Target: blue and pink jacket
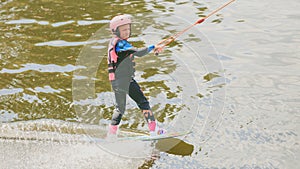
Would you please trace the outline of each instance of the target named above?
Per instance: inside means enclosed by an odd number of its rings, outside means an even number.
[[[147,47],[141,48],[136,48],[131,45],[127,40],[118,38],[116,35],[115,37],[110,40],[108,48],[108,65],[109,79],[110,81],[123,77],[134,77],[135,67],[134,69],[135,64],[134,60],[134,56],[138,56],[139,57],[143,56],[147,54],[155,48],[155,46],[151,45]]]

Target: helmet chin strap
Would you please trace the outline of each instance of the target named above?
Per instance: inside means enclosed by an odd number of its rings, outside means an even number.
[[[113,34],[119,37],[120,39],[120,32],[118,27],[116,30],[113,30]]]
[[[121,38],[120,35],[119,26],[116,30],[112,30],[113,34],[119,37],[120,38]],[[130,31],[129,38],[131,36],[131,23],[130,26]],[[124,39],[127,40],[128,38]]]

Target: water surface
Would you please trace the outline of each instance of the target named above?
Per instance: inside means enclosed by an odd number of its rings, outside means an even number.
[[[2,123],[1,136],[1,162],[6,161],[4,168],[25,168],[30,165],[39,168],[85,168],[90,165],[94,168],[107,168],[111,167],[108,157],[120,166],[127,168],[172,168],[176,167],[187,168],[297,168],[299,155],[299,56],[299,2],[291,0],[285,1],[237,1],[178,39],[167,48],[163,54],[158,57],[151,55],[137,60],[137,71],[136,78],[140,83],[156,114],[158,121],[171,129],[192,128],[194,133],[183,140],[193,146],[193,154],[186,156],[181,153],[180,147],[169,151],[161,151],[158,159],[148,161],[144,159],[120,158],[116,160],[114,155],[104,151],[95,144],[77,141],[85,135],[100,132],[98,126],[104,126],[109,122],[114,106],[111,89],[106,74],[106,43],[110,36],[106,27],[111,17],[119,13],[128,13],[133,15],[135,19],[132,37],[133,44],[139,47],[157,42],[171,34],[177,32],[218,7],[226,1],[141,1],[119,2],[88,0],[90,1],[20,1],[9,0],[0,2],[0,79],[0,118]],[[128,110],[123,120],[122,128],[145,132],[146,128],[143,118],[132,101],[128,101]],[[86,88],[80,82],[88,83],[95,86]],[[66,160],[66,155],[74,160]],[[53,161],[60,161],[57,166]]]

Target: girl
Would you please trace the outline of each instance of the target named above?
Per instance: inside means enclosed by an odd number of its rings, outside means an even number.
[[[116,109],[113,114],[109,128],[108,135],[116,135],[118,128],[118,126],[125,111],[126,103],[126,93],[136,102],[138,106],[141,110],[148,124],[150,135],[159,134],[163,134],[165,130],[157,129],[156,125],[156,121],[153,112],[152,112],[148,101],[141,90],[139,85],[134,79],[135,66],[134,57],[136,56],[140,57],[145,55],[154,50],[155,53],[158,53],[162,51],[162,47],[151,45],[147,47],[138,49],[132,46],[127,40],[131,34],[131,23],[132,23],[130,15],[118,15],[113,18],[110,22],[110,29],[114,37],[110,40],[108,48],[108,65],[109,79],[111,82],[112,87],[115,94],[116,105]]]

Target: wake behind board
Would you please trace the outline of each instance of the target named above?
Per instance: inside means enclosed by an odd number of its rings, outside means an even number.
[[[187,135],[193,132],[189,131],[182,131],[180,132],[172,132],[164,134],[152,136],[146,135],[139,136],[127,137],[123,137],[116,139],[119,141],[130,140],[134,140],[149,141],[153,141],[158,140],[171,138],[183,136]]]

